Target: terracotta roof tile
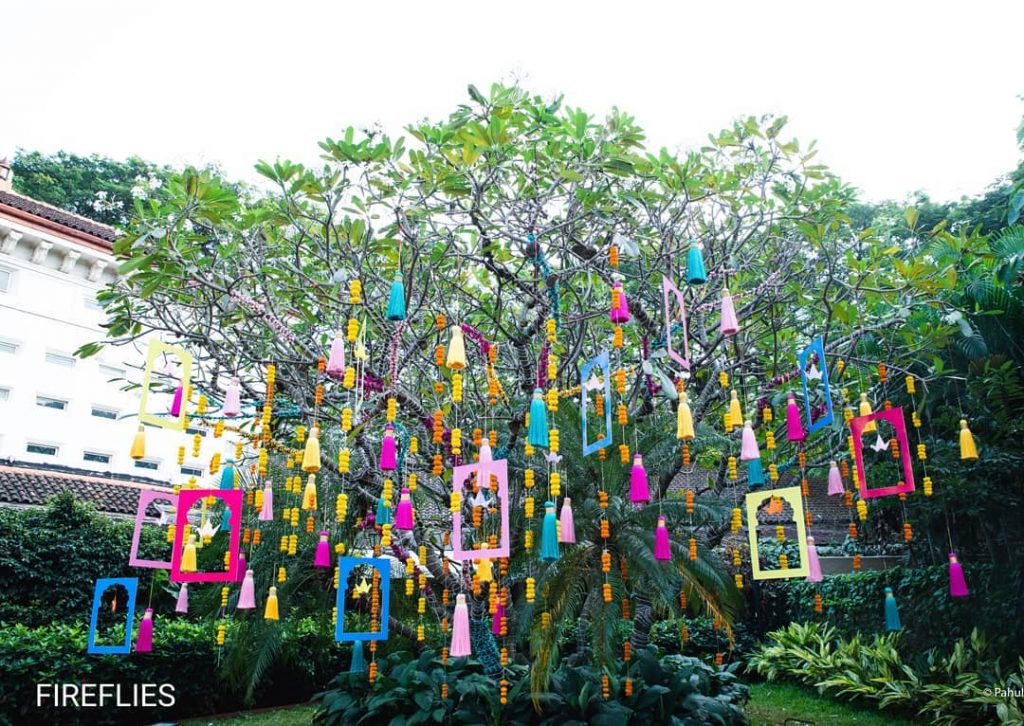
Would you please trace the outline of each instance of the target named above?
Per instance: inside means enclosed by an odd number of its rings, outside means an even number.
[[[65,489],[69,489],[80,499],[91,503],[100,511],[112,514],[134,515],[138,507],[139,492],[144,489],[170,491],[170,487],[165,487],[98,477],[11,466],[0,466],[0,505],[7,504],[41,506]],[[153,509],[149,513],[153,517],[157,511]]]
[[[9,191],[0,191],[0,204],[8,206],[18,210],[87,234],[113,244],[122,234],[116,229],[54,206]]]

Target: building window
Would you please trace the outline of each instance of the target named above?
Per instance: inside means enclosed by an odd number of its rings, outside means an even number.
[[[37,396],[37,405],[39,406],[57,410],[65,410],[68,404],[68,401],[60,399],[43,396]]]
[[[85,451],[83,457],[83,461],[105,464],[109,464],[111,460],[111,456],[112,455]]]
[[[6,293],[10,292],[13,275],[13,271],[6,268],[0,268],[0,292]]]
[[[18,344],[8,340],[0,340],[0,353],[15,354],[17,353],[19,346]]]
[[[47,351],[45,356],[46,362],[67,367],[73,367],[75,364],[75,359],[72,355],[68,354],[51,351]]]
[[[29,443],[26,450],[29,453],[47,456],[56,456],[58,452],[58,447],[51,445]]]
[[[114,378],[122,378],[126,376],[126,369],[119,367],[101,363],[99,366],[99,370],[101,374]]]
[[[194,467],[182,466],[180,471],[183,476],[195,477],[199,477],[203,476],[203,469],[198,468]]]
[[[0,402],[4,402],[8,401],[10,397],[11,389],[6,387],[0,387]]]
[[[115,420],[118,418],[118,411],[116,410],[93,405],[91,411],[92,416],[106,419]]]
[[[159,469],[159,462],[150,460],[136,460],[134,463],[135,468],[145,469],[154,471]]]

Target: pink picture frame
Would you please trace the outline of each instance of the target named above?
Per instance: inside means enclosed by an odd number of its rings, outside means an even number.
[[[178,495],[171,491],[163,491],[143,489],[140,493],[136,515],[135,524],[129,558],[129,566],[135,567],[166,570],[171,569],[172,565],[171,561],[154,560],[142,559],[138,555],[141,533],[148,506],[155,501],[168,501],[175,507],[176,520],[177,516]]]
[[[501,531],[498,548],[463,550],[462,545],[462,515],[461,510],[452,514],[452,551],[451,560],[462,561],[487,558],[491,559],[509,557],[510,551],[509,504],[507,460],[501,459],[488,462],[479,462],[455,467],[453,470],[452,487],[453,492],[464,493],[464,484],[474,471],[480,477],[496,476],[498,484],[496,495],[500,503]]]
[[[171,582],[233,582],[238,580],[239,564],[238,552],[241,534],[241,516],[243,503],[242,490],[200,489],[181,489],[179,495],[176,516],[175,536],[173,545],[170,578]],[[183,573],[180,569],[182,553],[183,536],[189,510],[194,503],[209,496],[221,499],[230,510],[230,563],[227,570],[214,572],[193,572]]]
[[[683,294],[678,288],[667,276],[663,276],[662,284],[664,305],[666,347],[669,356],[685,370],[690,370],[685,300]],[[679,306],[682,329],[683,353],[681,356],[675,349],[673,345],[672,333],[673,321],[670,293],[674,296]]]
[[[912,462],[905,421],[902,407],[879,411],[852,419],[850,424],[854,445],[855,464],[858,475],[858,486],[861,499],[866,499],[911,492],[915,490]],[[886,421],[892,425],[899,445],[904,477],[904,484],[872,489],[868,488],[864,468],[862,435],[864,427],[871,421]]]

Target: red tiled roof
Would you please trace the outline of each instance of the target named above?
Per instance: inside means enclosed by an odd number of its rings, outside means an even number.
[[[169,487],[76,474],[14,466],[0,466],[0,505],[7,504],[41,506],[65,489],[69,489],[80,499],[91,503],[100,511],[112,514],[134,515],[137,509],[140,490],[170,491]],[[155,509],[150,514],[156,514]]]
[[[91,236],[104,241],[108,249],[122,235],[119,231],[112,227],[94,221],[51,205],[8,191],[0,191],[0,205],[6,206],[24,213]]]

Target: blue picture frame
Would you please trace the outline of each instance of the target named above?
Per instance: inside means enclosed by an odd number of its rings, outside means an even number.
[[[611,375],[609,352],[605,350],[585,364],[581,369],[580,416],[581,414],[582,452],[583,456],[587,456],[612,444],[612,429],[610,379]],[[605,419],[604,436],[593,443],[588,443],[587,425],[588,421],[587,408],[588,399],[587,382],[589,376],[594,367],[600,367],[603,380],[605,407]]]
[[[390,561],[385,558],[363,558],[339,556],[337,561],[339,570],[336,600],[337,617],[335,632],[336,641],[342,642],[351,641],[373,641],[386,640],[388,636],[390,578]],[[345,615],[346,585],[348,577],[354,568],[366,565],[374,567],[380,573],[380,630],[373,632],[347,632],[344,626]]]
[[[131,650],[134,622],[134,613],[138,589],[138,578],[121,577],[119,578],[102,578],[97,580],[95,585],[87,644],[87,652],[91,654],[129,654]],[[97,645],[96,640],[99,611],[102,604],[102,595],[109,587],[120,585],[126,589],[128,596],[128,601],[126,605],[126,623],[125,642],[120,645]]]
[[[802,381],[804,409],[807,422],[808,436],[821,429],[832,424],[834,420],[834,413],[822,338],[818,336],[799,354],[799,367]],[[816,420],[812,420],[812,409],[808,389],[808,382],[806,369],[812,353],[817,355],[817,364],[821,372],[822,392],[827,407],[826,414]]]

